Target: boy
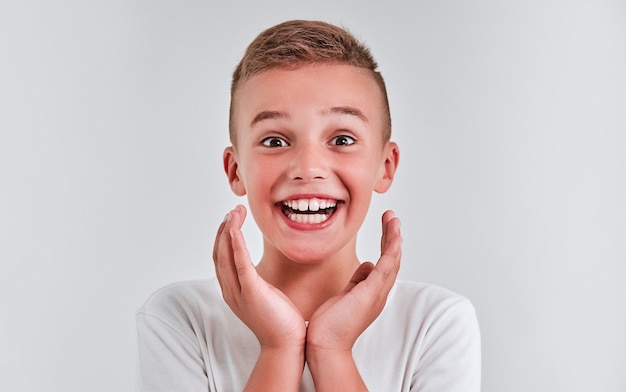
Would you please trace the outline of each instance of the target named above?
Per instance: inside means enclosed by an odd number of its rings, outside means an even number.
[[[390,140],[391,120],[384,82],[368,49],[345,30],[322,22],[288,21],[264,31],[252,42],[234,73],[231,91],[230,136],[232,145],[224,151],[223,164],[233,193],[246,197],[253,216],[263,235],[263,254],[256,266],[251,261],[240,229],[247,214],[243,205],[228,213],[219,228],[214,244],[215,280],[173,284],[155,293],[138,313],[140,389],[147,391],[362,391],[476,391],[480,389],[480,339],[474,309],[467,299],[435,286],[396,281],[401,255],[400,221],[388,210],[382,217],[381,255],[376,264],[359,261],[356,255],[356,236],[368,210],[372,191],[383,193],[391,186],[399,160],[399,147]]]

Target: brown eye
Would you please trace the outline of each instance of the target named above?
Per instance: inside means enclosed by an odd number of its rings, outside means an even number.
[[[284,139],[277,137],[268,137],[264,139],[261,142],[263,146],[275,148],[280,147],[284,147],[288,146],[288,144]]]
[[[355,143],[355,139],[349,136],[345,135],[339,135],[341,136],[334,137],[331,142],[332,145],[339,146],[346,146],[351,145]]]

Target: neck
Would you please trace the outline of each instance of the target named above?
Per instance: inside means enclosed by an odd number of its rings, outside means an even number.
[[[280,254],[270,254],[266,251],[261,261],[257,267],[259,274],[268,282],[280,290],[291,300],[301,313],[305,320],[308,320],[318,307],[331,297],[336,295],[345,288],[359,264],[354,250],[350,252],[341,252],[329,259],[312,263],[301,263],[289,259]]]

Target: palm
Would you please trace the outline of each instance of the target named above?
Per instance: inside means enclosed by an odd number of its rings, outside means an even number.
[[[258,275],[255,283],[248,293],[243,293],[245,300],[239,302],[237,309],[233,309],[237,315],[255,334],[262,345],[274,346],[281,345],[302,344],[306,334],[305,324],[301,315],[289,298],[281,291],[268,283]]]
[[[327,348],[337,350],[350,350],[357,338],[377,316],[381,312],[376,307],[367,287],[356,286],[351,289],[347,289],[328,300],[318,308],[311,318],[308,333],[308,340],[320,348]],[[373,267],[370,262],[362,265],[359,269],[369,273]]]
[[[376,266],[368,262],[361,264],[355,272],[346,288],[341,292],[328,300],[318,308],[311,318],[307,335],[307,344],[317,349],[338,350],[350,350],[359,336],[378,316],[384,307],[388,294],[392,287],[398,272],[401,255],[400,245],[402,241],[399,228],[399,220],[389,211],[383,215],[383,235],[381,241],[381,256]]]
[[[213,256],[215,264],[216,272],[225,301],[233,311],[252,331],[262,345],[278,347],[278,346],[303,346],[306,334],[305,325],[303,319],[291,301],[279,290],[267,283],[257,272],[251,261],[243,236],[240,230],[246,215],[244,207],[240,206],[229,214],[227,219],[219,228],[214,247]]]

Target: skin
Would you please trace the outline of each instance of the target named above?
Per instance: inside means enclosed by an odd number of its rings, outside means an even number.
[[[247,250],[241,230],[247,211],[242,205],[229,212],[218,230],[213,255],[217,275],[225,300],[232,310],[254,333],[261,345],[261,352],[245,390],[298,390],[305,361],[309,366],[317,390],[367,390],[352,356],[352,348],[357,338],[380,314],[398,273],[401,255],[400,221],[389,210],[382,217],[381,255],[376,264],[359,261],[356,255],[356,236],[369,207],[372,192],[385,192],[391,185],[400,158],[396,143],[382,140],[383,122],[380,91],[368,71],[347,65],[325,64],[301,67],[295,70],[270,70],[254,76],[241,85],[235,96],[236,143],[224,151],[224,167],[234,194],[246,195],[253,216],[263,235],[264,249],[261,260],[255,267]],[[336,209],[326,221],[314,223],[292,221],[284,212],[283,201],[314,199],[336,202]]]

